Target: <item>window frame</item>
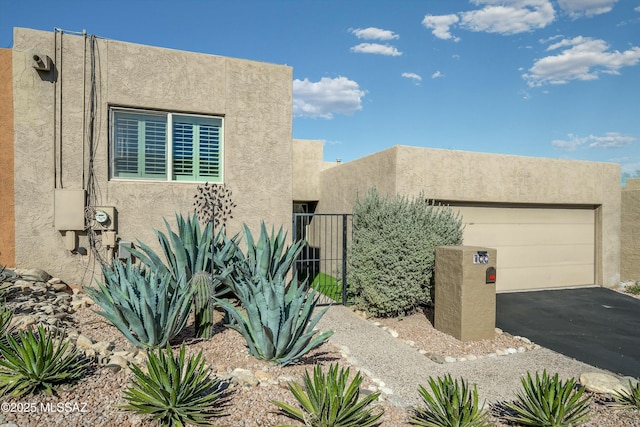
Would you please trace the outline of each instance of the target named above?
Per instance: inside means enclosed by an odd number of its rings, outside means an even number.
[[[211,115],[187,113],[176,111],[154,110],[149,109],[113,106],[109,106],[109,138],[108,142],[109,162],[109,179],[116,181],[154,182],[177,183],[198,183],[207,182],[219,184],[224,183],[224,167],[225,121],[223,115]],[[116,176],[116,113],[163,117],[166,125],[165,158],[165,165],[166,169],[164,177],[122,176]],[[219,121],[219,146],[218,150],[219,168],[219,173],[217,177],[211,176],[206,176],[199,179],[183,179],[173,171],[175,153],[173,152],[174,138],[174,131],[173,126],[174,116],[184,117],[188,123],[200,119]],[[138,163],[138,169],[145,165]],[[200,147],[200,141],[198,137],[198,147]],[[197,167],[192,163],[194,169]]]

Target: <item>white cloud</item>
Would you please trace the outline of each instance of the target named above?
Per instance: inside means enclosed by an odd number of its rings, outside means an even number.
[[[633,9],[635,10],[633,11],[640,12],[640,6],[639,6]]]
[[[573,134],[568,134],[568,140],[553,140],[552,145],[557,148],[564,151],[573,151],[577,148],[582,145],[586,142],[586,138],[580,138]]]
[[[477,32],[483,32],[496,33],[508,35],[531,31],[535,29],[543,28],[550,24],[555,18],[555,12],[550,0],[471,0],[475,5],[485,5],[482,9],[478,10],[460,13],[461,19],[460,25],[469,30]]]
[[[477,6],[484,6],[480,9],[441,16],[426,15],[422,22],[424,26],[430,29],[435,36],[441,39],[453,39],[457,41],[461,40],[451,34],[451,28],[457,25],[470,31],[496,33],[507,35],[526,32],[545,27],[555,20],[555,12],[550,0],[470,0]]]
[[[640,60],[640,47],[634,47],[624,52],[616,51],[608,51],[609,46],[602,40],[579,36],[572,39],[564,39],[548,47],[547,51],[567,48],[561,53],[536,60],[534,64],[523,77],[531,87],[547,84],[565,84],[572,80],[593,80],[598,79],[600,73],[619,74],[619,68],[636,65]]]
[[[414,82],[418,82],[422,80],[422,77],[419,75],[415,73],[407,72],[403,73],[402,72],[402,77],[404,77],[416,81]]]
[[[573,151],[580,147],[611,149],[624,147],[636,141],[635,137],[623,135],[617,132],[608,132],[603,136],[598,136],[590,135],[586,137],[579,137],[573,134],[568,134],[568,140],[556,140],[552,141],[552,145],[557,148],[564,151]]]
[[[329,78],[325,77],[317,82],[311,82],[306,78],[303,80],[295,79],[293,82],[293,115],[298,116],[332,119],[334,114],[341,114],[348,115],[353,113],[362,109],[361,100],[366,95],[366,91],[361,90],[357,82],[341,76],[336,78]]]
[[[589,17],[610,12],[615,4],[619,0],[558,0],[558,3],[561,9],[568,13],[571,17],[576,18],[584,16]]]
[[[433,34],[438,38],[446,40],[453,38],[452,34],[450,32],[450,27],[458,22],[459,22],[459,17],[454,14],[449,15],[442,15],[440,16],[426,15],[423,20],[422,23],[425,27],[431,29]],[[460,39],[456,38],[453,40],[457,41]]]
[[[385,30],[373,27],[372,27],[361,29],[362,28],[354,29],[350,29],[350,32],[354,34],[357,38],[361,39],[372,40],[387,40],[398,39],[399,35],[389,30]]]
[[[628,145],[634,142],[636,138],[629,136],[625,136],[620,134],[616,132],[609,132],[602,136],[596,136],[590,135],[589,138],[589,148],[602,148],[606,149],[615,148],[620,148]]]
[[[437,71],[431,75],[432,79],[434,79],[444,77],[444,73],[443,75],[440,71]]]
[[[393,46],[387,44],[369,43],[361,43],[351,48],[351,52],[362,53],[367,53],[384,55],[389,56],[399,56],[403,54],[400,52]]]

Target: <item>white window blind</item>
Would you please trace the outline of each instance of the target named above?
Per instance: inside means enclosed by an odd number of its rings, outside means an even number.
[[[114,109],[112,117],[112,176],[116,178],[131,178],[165,180],[222,182],[223,119],[218,117],[193,116],[168,113],[145,113]],[[171,174],[168,173],[167,164],[171,164]],[[167,132],[167,126],[171,126],[171,132]]]

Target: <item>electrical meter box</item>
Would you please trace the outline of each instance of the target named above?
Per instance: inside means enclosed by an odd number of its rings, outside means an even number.
[[[109,231],[116,231],[116,211],[115,207],[111,206],[100,206],[94,208],[92,212],[92,221],[91,225],[94,230]]]
[[[434,327],[462,341],[474,341],[494,338],[495,334],[496,306],[497,250],[483,247],[465,246],[436,246],[434,300]]]

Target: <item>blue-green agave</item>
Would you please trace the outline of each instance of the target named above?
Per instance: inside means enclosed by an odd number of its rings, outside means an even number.
[[[168,342],[184,329],[188,319],[194,290],[187,285],[183,279],[179,279],[177,284],[173,285],[169,274],[146,270],[139,265],[133,266],[129,260],[126,264],[115,261],[112,267],[103,267],[104,283],[98,282],[98,288],[85,288],[86,292],[103,311],[96,311],[114,325],[133,344],[142,348],[153,348],[166,346]]]
[[[250,354],[260,359],[269,361],[282,366],[292,363],[312,349],[318,347],[332,335],[333,331],[327,331],[315,336],[319,332],[312,330],[329,307],[321,311],[312,319],[313,311],[317,303],[317,296],[315,290],[307,291],[304,283],[299,283],[295,277],[287,286],[285,278],[277,276],[272,279],[261,276],[253,280],[242,279],[241,283],[236,283],[236,294],[244,310],[239,309],[228,300],[218,299],[218,303],[228,314],[233,321],[228,326],[242,334],[246,341]]]

